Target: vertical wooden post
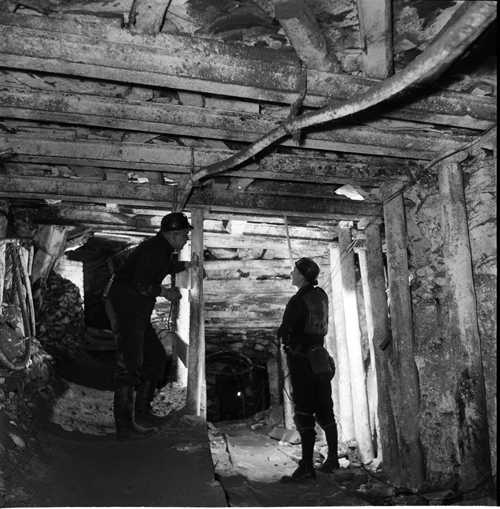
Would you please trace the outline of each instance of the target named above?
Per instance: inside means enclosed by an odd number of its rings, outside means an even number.
[[[334,323],[336,348],[336,369],[337,373],[334,379],[338,386],[339,408],[335,409],[339,431],[339,441],[351,443],[355,438],[353,407],[348,351],[343,297],[342,290],[342,281],[340,269],[340,255],[339,244],[333,243],[330,248],[331,281],[332,293],[332,301],[330,307],[332,311]]]
[[[336,366],[338,366],[338,357],[336,343],[336,337],[334,313],[334,301],[331,277],[332,271],[330,262],[328,265],[322,268],[322,278],[323,280],[322,287],[328,295],[329,303],[328,326],[328,332],[325,338],[325,346],[328,351],[335,361]],[[337,421],[338,421],[340,408],[338,376],[338,371],[336,368],[337,374],[332,380],[332,398],[334,405],[334,411],[337,416]],[[337,427],[339,428],[339,422],[337,422]],[[338,429],[339,435],[340,437],[340,429]]]
[[[380,232],[380,227],[376,224],[366,227],[366,275],[369,291],[369,299],[371,303],[372,317],[372,333],[371,342],[373,346],[373,361],[377,372],[378,404],[378,415],[381,451],[379,451],[378,458],[382,460],[384,469],[395,482],[399,483],[401,478],[400,459],[394,413],[390,389],[392,385],[389,367],[389,359],[392,353],[392,343],[387,341],[390,331],[384,265]],[[382,344],[386,345],[385,350],[380,349]]]
[[[205,416],[206,408],[206,401],[202,401],[205,373],[205,348],[204,325],[203,284],[203,209],[196,208],[192,210],[191,219],[193,228],[191,238],[192,259],[190,301],[190,332],[188,366],[188,377],[186,409],[188,414]]]
[[[374,459],[374,451],[370,427],[365,375],[361,341],[356,289],[356,280],[354,262],[354,252],[351,247],[352,237],[349,222],[339,222],[339,243],[341,262],[342,294],[343,292],[348,354],[353,402],[354,425],[359,453],[363,462],[368,463]]]
[[[0,238],[7,236],[7,231],[8,221],[7,217],[8,209],[8,202],[1,199],[0,204]],[[1,244],[0,247],[0,305],[3,301],[4,282],[5,276],[5,268],[6,264],[5,262],[6,244]],[[0,316],[1,314],[1,307],[0,309]]]
[[[397,375],[395,382],[395,393],[397,409],[399,448],[401,452],[402,482],[407,488],[417,488],[424,480],[424,466],[418,429],[419,399],[420,394],[418,375],[414,357],[414,339],[409,277],[405,218],[402,194],[396,194],[403,187],[400,181],[390,181],[382,186],[383,195],[389,282],[392,334],[395,371]]]
[[[448,292],[451,335],[455,346],[456,376],[456,399],[457,403],[461,468],[462,490],[466,492],[478,486],[483,477],[490,472],[491,467],[484,379],[481,356],[481,349],[476,308],[476,299],[473,280],[472,265],[462,172],[459,163],[444,161],[439,169],[438,178],[441,201],[443,249],[449,287]]]
[[[37,232],[36,237],[38,237],[38,249],[34,258],[32,273],[32,280],[34,284],[39,278],[43,284],[45,282],[50,272],[59,258],[65,251],[67,227],[52,225],[45,225]]]
[[[285,353],[281,344],[279,348],[280,354],[280,359],[282,375],[283,379],[283,406],[285,429],[295,429],[295,425],[293,415],[293,410],[292,389],[289,371]]]
[[[179,289],[182,297],[176,306],[172,306],[175,310],[174,317],[174,332],[172,342],[172,351],[174,359],[176,382],[180,383],[183,387],[187,387],[188,375],[189,341],[190,335],[190,291],[191,281],[187,285],[180,285]],[[184,261],[191,261],[191,241],[188,241],[182,250],[179,254],[179,260]],[[176,283],[182,272],[175,275]]]
[[[266,360],[267,364],[267,370],[269,387],[270,399],[270,406],[273,408],[279,407],[281,403],[281,399],[280,395],[281,387],[279,381],[279,370],[278,361],[276,356],[278,352],[274,352],[274,355],[269,355]]]
[[[377,371],[375,361],[373,338],[374,328],[373,322],[372,295],[367,267],[367,253],[366,242],[355,250],[358,256],[359,261],[365,311],[367,331],[370,355],[370,367],[367,376],[367,388],[370,424],[372,432],[372,436],[376,436],[377,444],[377,457],[379,456],[381,448],[380,435],[380,429],[378,417],[378,402],[377,379]]]

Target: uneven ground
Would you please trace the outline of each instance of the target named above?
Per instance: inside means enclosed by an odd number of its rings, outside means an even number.
[[[439,493],[427,498],[399,490],[388,483],[381,471],[360,465],[354,457],[341,459],[342,468],[339,474],[318,474],[317,479],[300,485],[286,485],[279,482],[281,476],[293,472],[300,456],[300,446],[272,438],[274,426],[269,426],[271,412],[267,411],[244,421],[208,423],[197,417],[184,415],[185,389],[174,384],[167,385],[155,398],[154,406],[157,413],[170,415],[172,419],[156,434],[144,440],[120,443],[115,440],[112,413],[112,393],[106,371],[89,370],[76,365],[66,367],[51,394],[40,396],[52,402],[44,413],[42,405],[25,404],[18,399],[15,413],[11,404],[15,399],[13,393],[1,412],[0,507],[106,507],[110,506],[197,507],[257,506],[270,507],[317,506],[404,505],[442,505],[448,493]],[[316,460],[321,461],[320,451],[324,452],[323,443],[317,442]]]
[[[215,506],[311,506],[323,501],[321,505],[365,505],[364,501],[355,496],[341,493],[343,489],[325,476],[305,485],[289,487],[278,482],[281,476],[294,470],[296,463],[293,458],[299,447],[282,444],[251,428],[253,422],[225,422],[220,426],[208,425],[198,418],[181,414],[186,390],[173,386],[165,388],[155,399],[155,409],[165,414],[170,413],[173,419],[155,435],[143,440],[121,443],[115,441],[112,414],[112,392],[93,389],[69,382],[63,382],[64,391],[57,400],[46,426],[42,429],[28,417],[29,408],[24,418],[6,413],[2,427],[12,442],[6,444],[16,459],[10,466],[5,464],[4,481],[6,489],[3,507],[164,506],[210,507]]]

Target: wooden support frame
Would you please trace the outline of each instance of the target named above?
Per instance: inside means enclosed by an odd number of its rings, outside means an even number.
[[[275,10],[275,15],[286,33],[299,58],[308,68],[336,73],[340,71],[340,65],[335,55],[329,53],[326,40],[321,30],[311,7],[305,0],[288,0],[287,2],[277,3]]]
[[[190,317],[190,331],[188,367],[188,376],[186,410],[190,415],[196,415],[206,418],[206,394],[205,371],[205,347],[204,324],[203,285],[203,209],[195,208],[191,214],[191,222],[193,229],[191,235],[191,262]]]
[[[368,463],[374,459],[374,450],[371,433],[364,364],[363,360],[356,288],[356,280],[354,262],[354,253],[352,246],[351,222],[341,222],[339,230],[339,247],[341,255],[341,263],[340,268],[342,284],[342,291],[344,306],[348,354],[353,402],[354,427],[355,429],[357,446],[363,462]]]
[[[378,451],[377,458],[382,460],[384,471],[388,471],[395,482],[399,482],[401,478],[400,455],[398,444],[393,405],[390,388],[392,384],[389,362],[392,352],[392,344],[387,340],[390,333],[385,273],[380,228],[379,224],[371,224],[365,229],[366,239],[366,277],[369,290],[369,298],[371,302],[373,331],[371,341],[371,349],[373,353],[373,361],[377,374],[378,418],[380,430],[380,437],[381,451]],[[388,346],[384,349],[380,346],[385,344]]]
[[[385,79],[393,74],[393,66],[392,15],[392,0],[357,0],[358,17],[360,26],[360,36],[362,45],[364,52],[363,67],[366,77],[378,79]]]
[[[353,442],[356,434],[354,424],[353,405],[352,396],[351,379],[347,346],[347,339],[343,296],[342,291],[342,278],[340,270],[341,260],[340,248],[338,243],[333,243],[330,248],[330,261],[331,269],[330,278],[332,290],[332,310],[335,332],[336,352],[337,356],[336,361],[336,369],[337,373],[334,379],[338,386],[339,408],[336,413],[342,432],[338,437],[341,442],[345,441],[349,444]]]
[[[455,373],[456,389],[458,440],[461,445],[460,452],[462,491],[467,492],[477,489],[484,490],[484,496],[490,495],[487,488],[491,488],[491,480],[482,485],[484,479],[491,471],[491,462],[488,430],[487,411],[483,369],[481,355],[481,346],[476,308],[477,305],[472,271],[472,260],[466,210],[463,178],[460,163],[447,160],[441,164],[438,173],[439,190],[441,199],[441,209],[443,240],[443,249],[448,283],[449,321],[454,344],[456,371]]]
[[[403,486],[410,488],[416,488],[421,485],[425,478],[423,458],[418,429],[418,418],[420,402],[419,379],[414,354],[414,343],[413,320],[409,282],[406,230],[406,226],[402,193],[401,194],[402,183],[395,181],[389,181],[381,187],[384,199],[384,208],[389,286],[394,367],[397,378],[394,382],[399,449],[405,452],[401,456],[401,475]]]

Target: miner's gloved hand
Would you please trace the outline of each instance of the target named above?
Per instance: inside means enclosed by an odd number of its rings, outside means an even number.
[[[162,286],[161,296],[165,298],[171,302],[175,302],[179,301],[182,297],[180,292],[176,287],[172,288],[168,288],[164,286]]]

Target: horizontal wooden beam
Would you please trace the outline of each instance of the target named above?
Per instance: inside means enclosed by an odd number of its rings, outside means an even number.
[[[161,217],[166,213],[164,208],[150,207],[137,207],[125,205],[114,205],[86,204],[70,202],[46,203],[28,199],[10,199],[9,205],[13,213],[26,214],[36,214],[41,223],[49,223],[54,224],[54,218],[58,221],[70,221],[65,223],[61,222],[56,224],[71,224],[80,211],[89,223],[100,224],[99,218],[102,217],[102,225],[108,224],[114,228],[118,228],[121,223],[125,228],[138,226],[145,231],[151,231],[159,229]],[[212,211],[207,211],[204,223],[207,229],[217,231],[215,224],[221,224],[230,220],[237,220],[246,221],[249,226],[254,225],[254,228],[279,228],[285,232],[285,216],[281,215],[244,213],[240,211],[229,213]],[[306,230],[313,237],[318,232],[323,232],[333,238],[337,229],[338,221],[330,218],[324,220],[320,219],[296,216],[288,218],[287,222],[290,235],[295,236],[293,232]],[[110,214],[119,219],[111,219]],[[190,213],[186,211],[189,218]]]
[[[250,212],[258,210],[263,213],[274,214],[279,213],[294,216],[326,219],[331,218],[339,220],[343,217],[348,217],[355,221],[359,220],[363,217],[378,217],[381,212],[381,206],[373,203],[357,202],[332,198],[306,197],[289,197],[281,195],[268,195],[246,192],[239,192],[230,193],[225,191],[203,190],[195,189],[192,195],[188,205],[206,206],[215,209],[228,211],[237,210]]]
[[[235,151],[216,149],[192,148],[166,144],[147,144],[118,142],[99,140],[78,140],[33,136],[26,134],[0,134],[0,151],[12,153],[6,164],[26,163],[32,164],[69,165],[76,177],[85,177],[88,173],[88,167],[117,169],[123,172],[123,180],[127,180],[127,171],[159,172],[175,179],[190,174],[192,170],[203,168],[234,155]],[[347,161],[324,157],[303,157],[294,155],[272,154],[254,162],[248,163],[236,170],[231,171],[229,175],[276,180],[287,180],[328,184],[346,184],[378,187],[387,178],[402,177],[407,179],[410,175],[405,164],[388,163],[384,161],[377,164],[372,161]]]
[[[7,118],[25,119],[146,132],[236,141],[253,142],[279,125],[287,117],[241,112],[235,112],[143,101],[134,101],[91,95],[29,90],[18,88],[6,88],[0,91],[0,115]],[[289,146],[300,148],[427,160],[432,159],[439,153],[457,149],[468,141],[468,137],[422,131],[410,123],[394,125],[389,138],[386,131],[391,129],[390,122],[380,126],[347,125],[341,122],[332,122],[323,130],[304,130],[299,147],[292,139],[284,139],[276,146]]]
[[[107,207],[103,205],[89,205],[70,203],[43,204],[39,203],[20,204],[15,201],[10,201],[10,209],[14,217],[28,217],[33,223],[40,224],[72,225],[77,224],[101,230],[109,229],[126,232],[133,231],[149,233],[153,233],[159,230],[161,219],[166,212],[165,210],[144,209],[117,207]],[[337,221],[330,220],[318,225],[288,225],[288,235],[292,238],[327,241],[337,237]],[[277,220],[273,218],[260,217],[258,221],[253,217],[248,217],[244,233],[254,236],[284,238],[286,233],[284,224],[275,224]],[[224,269],[239,269],[244,270],[248,267],[255,268],[261,264],[265,265],[272,260],[225,260],[221,262]],[[228,233],[227,229],[223,226],[223,222],[233,218],[232,214],[226,214],[223,219],[204,219],[204,230],[206,235],[213,233]],[[206,261],[205,268],[209,267],[213,270],[218,270],[215,261]]]
[[[206,245],[212,248],[237,248],[242,249],[271,250],[274,252],[288,253],[288,246],[286,238],[271,237],[267,237],[256,235],[235,235],[208,233],[206,236]],[[299,256],[304,253],[309,251],[318,251],[323,252],[328,249],[331,244],[330,241],[319,239],[306,240],[302,239],[294,239],[292,243],[292,253]]]
[[[211,320],[205,320],[205,332],[209,332],[215,329],[221,332],[230,332],[228,331],[236,332],[267,329],[272,329],[276,331],[282,321],[275,319],[247,320],[249,319],[231,320],[221,320],[213,319]]]
[[[300,70],[295,57],[287,51],[228,44],[219,41],[162,33],[153,38],[108,26],[88,25],[69,20],[1,12],[0,17],[0,66],[11,68],[78,76],[207,93],[289,104],[294,102],[300,92]],[[395,118],[478,129],[489,128],[496,120],[496,98],[449,92],[432,91],[422,88],[415,88],[384,104],[379,109],[384,116]],[[374,85],[377,81],[341,74],[310,70],[307,73],[308,92],[304,100],[304,106],[320,107],[356,96]]]
[[[7,199],[48,199],[84,203],[84,204],[99,203],[103,204],[112,203],[137,206],[150,206],[171,212],[174,193],[173,186],[166,186],[143,184],[129,184],[109,182],[95,182],[66,178],[35,178],[0,175],[0,197]],[[294,197],[267,195],[246,192],[224,191],[215,191],[196,187],[186,207],[189,211],[191,206],[200,206],[219,211],[273,214],[326,219],[330,218],[340,220],[358,220],[365,216],[377,216],[382,211],[378,205],[338,198]]]

